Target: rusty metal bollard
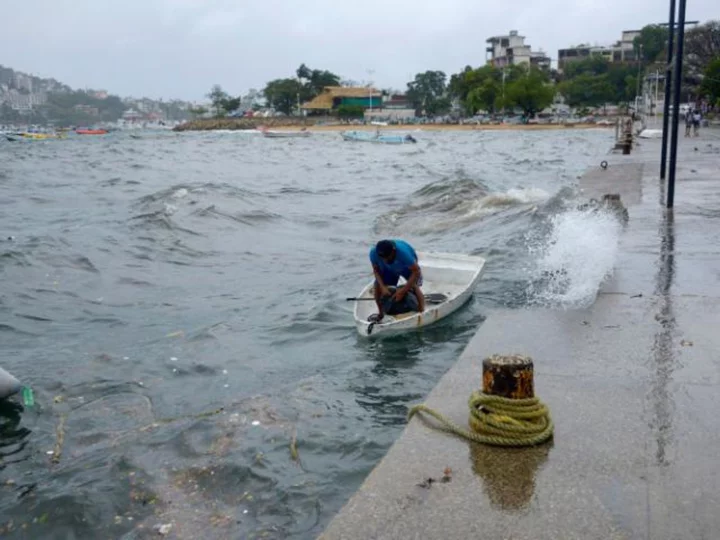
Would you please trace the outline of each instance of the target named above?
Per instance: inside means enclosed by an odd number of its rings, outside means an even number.
[[[483,360],[483,381],[482,385],[483,393],[513,399],[534,398],[534,382],[533,378],[534,370],[532,358],[521,355],[499,355],[495,354]]]

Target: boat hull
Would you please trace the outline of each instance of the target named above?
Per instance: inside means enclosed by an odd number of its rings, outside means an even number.
[[[381,323],[370,323],[367,318],[377,310],[375,303],[368,300],[355,301],[354,318],[357,331],[360,336],[371,337],[395,335],[427,326],[445,318],[459,309],[471,298],[474,290],[484,271],[485,259],[481,257],[446,253],[422,253],[418,253],[419,263],[423,273],[423,284],[422,289],[425,294],[440,293],[446,296],[447,300],[439,304],[427,305],[423,313],[414,312],[406,314],[391,316],[386,315]],[[374,281],[366,285],[358,296],[360,298],[372,298]]]
[[[263,131],[263,136],[267,138],[301,138],[308,137],[312,134],[309,131],[287,132]]]
[[[349,131],[341,133],[342,138],[346,141],[357,142],[364,142],[378,144],[393,144],[397,145],[402,144],[411,144],[416,142],[415,139],[409,139],[405,136],[401,135],[377,135],[373,133],[360,132],[356,131]]]

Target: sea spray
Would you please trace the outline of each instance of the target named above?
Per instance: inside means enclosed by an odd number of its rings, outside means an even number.
[[[612,214],[602,211],[591,211],[572,210],[549,217],[550,226],[549,233],[541,240],[530,243],[530,251],[535,264],[530,294],[536,304],[569,307],[585,307],[593,303],[601,285],[612,273],[615,264],[621,227],[620,222]]]

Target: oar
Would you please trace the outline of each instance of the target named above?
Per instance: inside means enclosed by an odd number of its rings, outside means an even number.
[[[426,303],[433,304],[439,304],[447,301],[448,297],[441,293],[430,293],[424,295]],[[370,297],[348,297],[345,301],[375,301],[375,299]]]

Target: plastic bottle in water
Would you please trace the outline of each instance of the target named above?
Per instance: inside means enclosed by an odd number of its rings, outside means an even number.
[[[26,407],[34,407],[34,397],[32,389],[29,387],[23,387],[22,394],[23,402]]]

